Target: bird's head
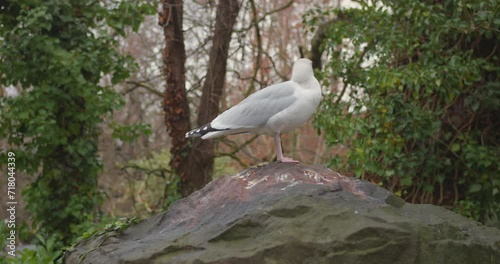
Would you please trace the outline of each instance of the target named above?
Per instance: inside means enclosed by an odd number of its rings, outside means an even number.
[[[312,65],[312,61],[306,58],[301,58],[295,62],[293,67],[292,72],[291,80],[296,82],[299,83],[303,83],[309,81],[309,79],[313,77],[314,76],[313,71]]]

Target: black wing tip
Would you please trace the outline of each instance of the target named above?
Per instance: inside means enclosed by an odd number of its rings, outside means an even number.
[[[229,130],[227,129],[216,129],[211,126],[211,124],[206,124],[208,125],[205,125],[196,129],[190,131],[185,134],[186,138],[201,137],[210,132],[220,131],[225,130]]]

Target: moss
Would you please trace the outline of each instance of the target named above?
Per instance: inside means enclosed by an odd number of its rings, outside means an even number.
[[[405,201],[398,197],[393,194],[391,194],[385,199],[385,203],[392,206],[396,208],[400,208],[404,206],[406,203]]]

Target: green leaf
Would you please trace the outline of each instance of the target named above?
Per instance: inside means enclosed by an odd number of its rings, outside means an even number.
[[[386,176],[389,177],[393,176],[395,173],[395,171],[390,169],[388,170],[386,170],[385,173]]]
[[[412,178],[410,177],[402,177],[400,181],[402,186],[410,186],[412,183]]]
[[[472,193],[478,192],[481,191],[482,187],[482,185],[478,183],[476,183],[472,184],[469,188],[469,192]]]

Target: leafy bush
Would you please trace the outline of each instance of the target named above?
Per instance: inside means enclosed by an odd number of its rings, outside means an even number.
[[[28,241],[36,244],[33,249],[29,248],[19,249],[19,245],[16,245],[16,250],[14,251],[15,257],[13,257],[5,252],[0,252],[0,263],[12,263],[10,264],[21,263],[35,264],[44,263],[53,263],[60,258],[62,253],[61,249],[63,245],[59,236],[55,235],[51,236],[47,239],[38,234],[39,235],[34,235],[33,241]],[[11,229],[5,224],[1,222],[0,227],[0,245],[2,249],[6,249],[10,251],[6,243],[10,234]],[[27,227],[23,222],[23,224],[16,226],[16,240],[27,236]]]
[[[496,223],[500,216],[500,150],[499,145],[500,117],[500,61],[498,52],[500,43],[500,20],[498,16],[498,2],[494,0],[480,1],[405,1],[376,0],[372,1],[358,1],[360,8],[337,10],[312,9],[303,20],[313,29],[326,18],[334,16],[323,43],[327,55],[324,69],[319,74],[325,86],[337,79],[341,80],[335,92],[327,96],[315,121],[317,128],[326,131],[326,139],[329,145],[343,145],[348,149],[344,157],[333,157],[329,165],[381,184],[410,202],[419,203],[431,203],[452,207],[463,214],[486,223]]]
[[[46,234],[60,234],[64,241],[69,242],[81,223],[92,220],[95,206],[103,199],[97,189],[97,179],[101,166],[97,146],[100,127],[104,116],[123,104],[122,97],[102,80],[104,75],[114,84],[128,76],[134,65],[133,58],[117,53],[117,38],[110,31],[124,35],[127,27],[138,28],[145,14],[154,13],[155,9],[146,4],[139,4],[126,1],[107,5],[100,1],[49,1],[8,1],[1,4],[2,12],[0,16],[0,37],[2,41],[0,48],[0,84],[7,86],[15,85],[23,90],[18,97],[0,98],[0,138],[6,138],[16,157],[16,168],[36,177],[35,181],[23,191],[28,210],[33,213],[33,222]],[[5,154],[0,154],[0,164],[7,161]]]
[[[49,264],[54,263],[61,258],[62,251],[61,249],[63,245],[62,244],[58,236],[52,236],[46,239],[40,235],[36,235],[38,242],[34,249],[25,249],[19,252],[19,256],[13,259],[12,259],[11,263],[14,264],[18,263],[21,264],[38,264],[45,263]]]

